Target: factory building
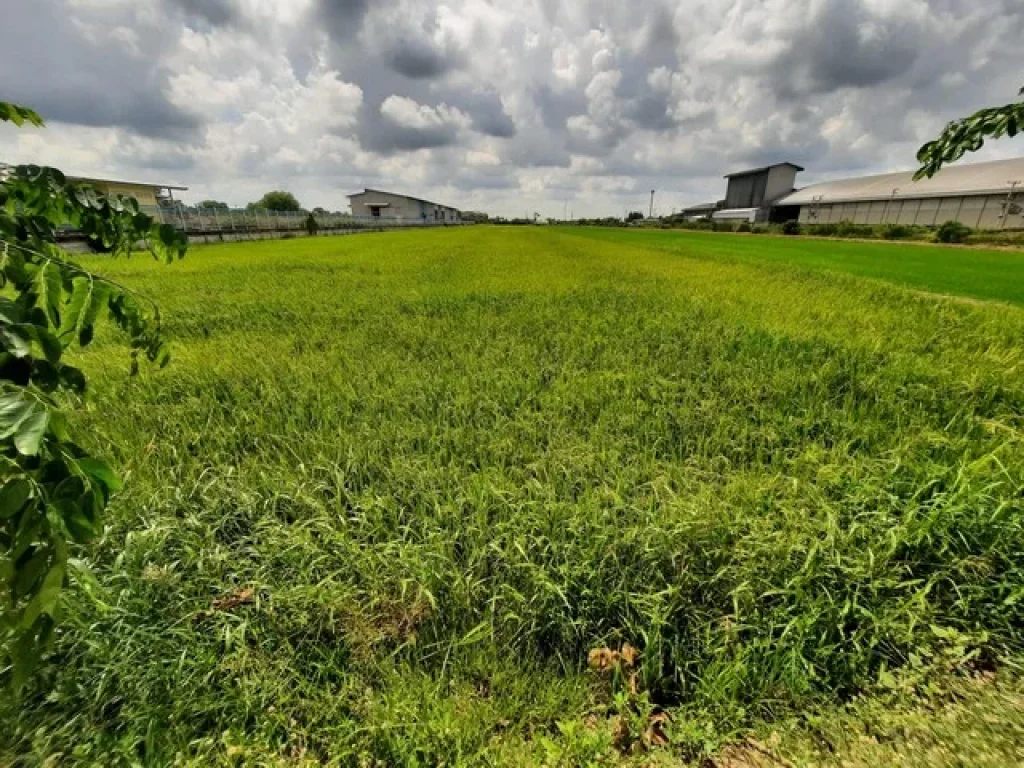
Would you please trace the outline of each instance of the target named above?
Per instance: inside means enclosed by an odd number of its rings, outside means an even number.
[[[804,170],[801,166],[788,162],[741,171],[726,175],[727,187],[725,199],[716,203],[710,217],[715,220],[756,222],[768,220],[773,204],[778,200],[793,192],[797,173]],[[706,204],[695,208],[708,208]]]
[[[371,189],[366,189],[362,192],[348,195],[353,216],[406,221],[421,221],[429,223],[460,223],[461,219],[460,211],[454,208],[411,196]]]
[[[947,221],[956,221],[974,229],[1024,229],[1024,157],[1006,160],[946,166],[931,178],[914,181],[912,171],[830,181],[808,186],[778,200],[773,207],[772,220],[797,219],[804,224],[821,224],[845,221],[861,224],[889,224],[937,226]]]

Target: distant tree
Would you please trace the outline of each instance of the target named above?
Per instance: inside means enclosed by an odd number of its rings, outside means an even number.
[[[203,208],[225,210],[229,209],[228,203],[210,199],[211,200],[204,200],[199,203],[199,207]]]
[[[312,208],[312,214],[316,216],[324,216],[329,215],[329,211],[324,208],[319,206]]]
[[[982,147],[986,138],[996,139],[1006,135],[1012,137],[1024,129],[1024,99],[1004,106],[982,109],[969,116],[949,123],[937,138],[924,144],[916,154],[921,166],[914,176],[915,180],[933,176],[943,165],[957,162],[966,152],[974,152]],[[1017,93],[1024,96],[1024,87]]]
[[[259,200],[249,204],[248,209],[264,209],[273,211],[288,212],[297,212],[302,210],[299,202],[293,194],[287,191],[281,190],[276,190],[267,193]]]
[[[644,215],[639,211],[632,211],[628,213],[626,219],[627,223],[630,222],[642,220],[644,219]]]
[[[318,223],[313,212],[309,212],[306,217],[305,223],[305,227],[309,236],[313,236],[317,234],[319,227]]]

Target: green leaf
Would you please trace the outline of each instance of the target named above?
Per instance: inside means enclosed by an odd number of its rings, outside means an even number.
[[[121,490],[121,482],[117,475],[107,463],[101,460],[90,457],[85,457],[77,460],[77,467],[92,480],[98,483],[105,489],[107,493],[113,493]]]
[[[51,549],[45,547],[39,547],[29,559],[16,571],[13,588],[13,594],[16,600],[33,593],[50,564]]]
[[[29,629],[41,615],[45,614],[53,617],[63,585],[64,577],[64,563],[59,561],[50,568],[38,590],[26,607],[20,621],[21,629]]]
[[[86,387],[86,380],[84,374],[77,368],[66,365],[62,365],[59,373],[61,384],[65,387],[79,394],[85,391]]]
[[[93,287],[93,279],[83,276],[73,278],[71,292],[63,314],[59,335],[63,338],[78,331],[80,327],[82,318],[91,302]]]
[[[32,485],[23,478],[17,478],[6,483],[0,491],[0,519],[6,519],[11,517],[21,510],[31,493]]]
[[[0,439],[5,439],[16,433],[23,422],[30,418],[40,404],[36,399],[28,395],[24,389],[18,388],[3,392],[0,396]]]
[[[94,283],[88,303],[80,317],[79,326],[79,342],[82,347],[86,346],[91,342],[94,332],[94,326],[100,310],[105,306],[111,289],[104,283]]]
[[[33,329],[35,338],[46,358],[51,363],[58,363],[62,354],[63,348],[58,338],[47,329],[36,325]]]
[[[53,328],[60,328],[60,317],[59,308],[63,294],[61,270],[58,265],[51,261],[46,261],[38,271],[35,277],[35,289],[38,296],[38,305],[43,308]]]
[[[31,353],[31,336],[27,336],[25,328],[29,327],[22,324],[17,325],[0,325],[0,343],[4,350],[16,357],[25,357]]]
[[[46,432],[49,419],[49,411],[38,402],[33,411],[18,427],[14,437],[14,443],[16,448],[21,454],[30,456],[38,454],[41,442]]]
[[[37,127],[44,127],[44,121],[38,113],[31,109],[7,102],[0,102],[0,121],[8,121],[14,123],[15,126],[21,127],[26,122]]]

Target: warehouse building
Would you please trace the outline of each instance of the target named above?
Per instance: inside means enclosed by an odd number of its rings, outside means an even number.
[[[778,200],[774,205],[771,218],[775,220],[796,219],[805,224],[821,224],[845,221],[860,224],[889,224],[937,226],[947,221],[956,221],[974,229],[1024,229],[1024,157],[1006,160],[946,166],[930,179],[913,180],[913,171],[837,180],[810,185]]]
[[[353,216],[368,217],[393,220],[412,221],[418,220],[429,223],[461,223],[461,212],[454,208],[411,196],[370,189],[366,189],[362,192],[348,195]]]
[[[794,191],[796,174],[804,169],[790,161],[741,171],[725,175],[727,186],[725,200],[695,205],[682,209],[683,218],[690,220],[705,219],[754,222],[768,220],[774,202]]]
[[[65,177],[69,183],[87,184],[99,192],[106,195],[121,195],[135,198],[141,206],[152,208],[174,204],[174,191],[187,191],[188,187],[172,185],[69,175]],[[5,163],[0,163],[0,181],[8,174],[13,166]]]
[[[174,205],[174,191],[187,191],[188,187],[171,185],[76,176],[67,176],[68,182],[87,184],[105,195],[119,195],[135,198],[141,206],[151,207]]]

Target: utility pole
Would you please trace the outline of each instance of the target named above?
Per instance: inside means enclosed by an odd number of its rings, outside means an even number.
[[[653,188],[650,193],[650,201],[649,214],[648,218],[653,218],[654,201],[655,191]]]

